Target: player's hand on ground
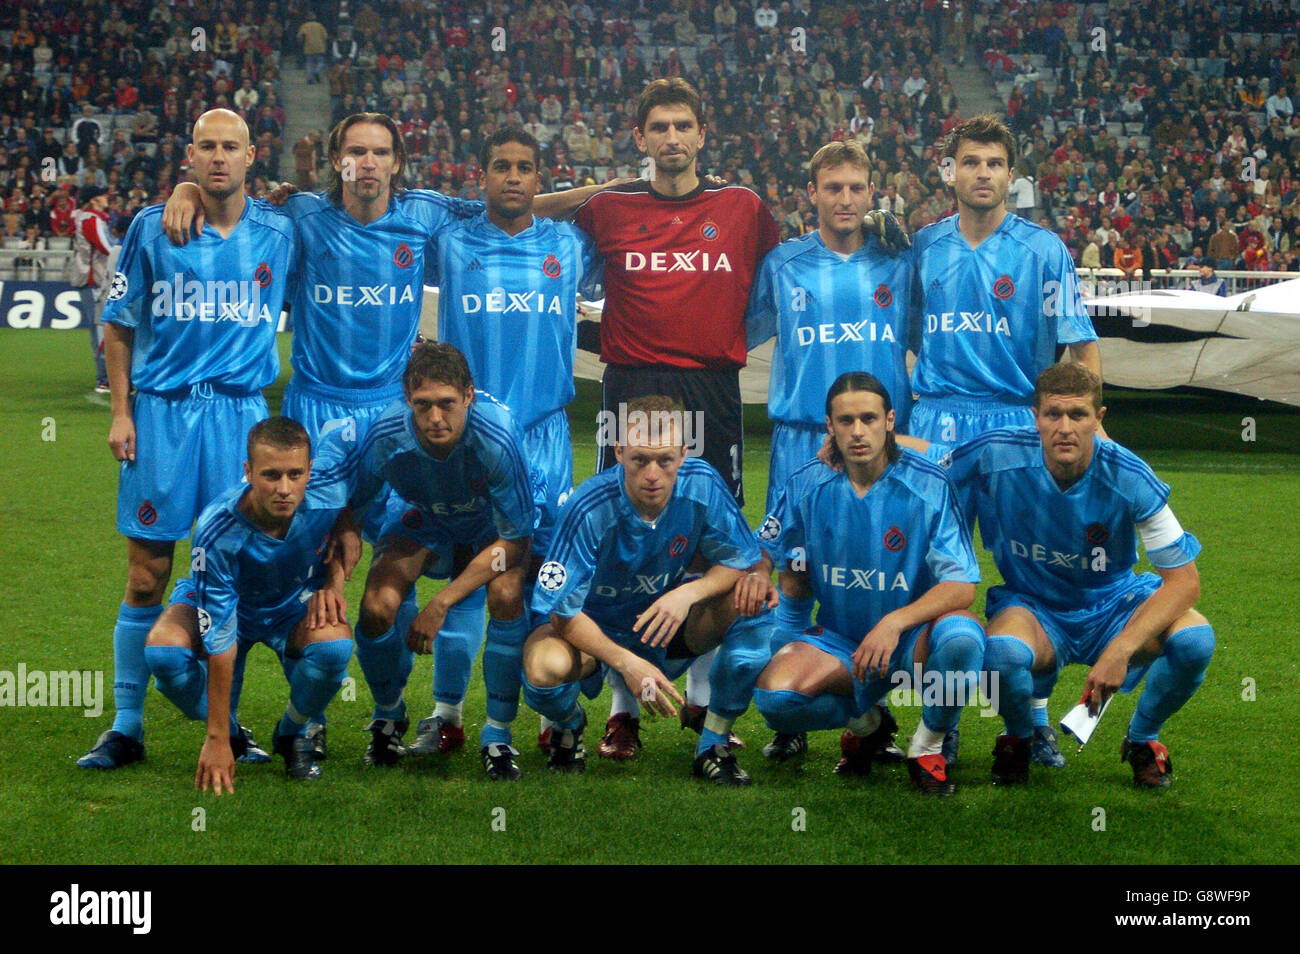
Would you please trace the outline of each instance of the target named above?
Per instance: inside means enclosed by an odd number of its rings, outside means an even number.
[[[292,194],[296,194],[299,190],[293,183],[285,181],[280,183],[277,187],[266,195],[265,200],[275,206],[282,206]]]
[[[234,792],[233,782],[236,764],[228,738],[216,739],[207,738],[204,743],[201,750],[195,780],[195,789],[201,791],[212,790],[218,796],[222,795],[223,786],[230,794]]]
[[[864,216],[863,229],[866,234],[877,236],[886,250],[893,252],[901,252],[911,247],[911,241],[896,218],[891,212],[880,210],[872,210]]]
[[[675,686],[656,666],[628,651],[627,658],[619,671],[628,686],[633,692],[637,693],[643,707],[652,713],[672,717],[678,714],[673,702],[684,706],[684,701]]]
[[[1127,659],[1108,651],[1103,653],[1090,670],[1085,683],[1085,697],[1088,703],[1090,713],[1095,715],[1103,704],[1124,684],[1128,670]]]
[[[119,417],[115,416],[111,421],[108,443],[114,458],[119,461],[134,461],[136,450],[136,434],[133,419],[129,414]]]
[[[432,652],[433,643],[445,620],[447,609],[435,598],[415,617],[409,627],[406,640],[409,648],[417,654],[428,654]]]
[[[779,602],[779,592],[769,576],[758,572],[749,572],[738,581],[734,589],[734,605],[740,615],[746,617],[755,616],[765,608],[775,608]]]
[[[866,636],[852,656],[854,678],[860,681],[870,678],[883,678],[888,675],[890,661],[901,636],[901,630],[886,618],[881,620]]]
[[[311,630],[346,624],[347,620],[346,615],[347,603],[343,593],[327,587],[313,593],[308,602],[307,615],[307,628]]]
[[[205,219],[205,215],[201,202],[197,197],[197,190],[176,188],[165,204],[161,224],[164,232],[173,245],[182,246],[186,245],[191,237],[201,234]]]
[[[633,633],[640,633],[642,642],[653,647],[667,645],[680,629],[695,602],[690,592],[684,592],[686,586],[680,586],[663,594],[642,613],[637,618],[633,626]]]

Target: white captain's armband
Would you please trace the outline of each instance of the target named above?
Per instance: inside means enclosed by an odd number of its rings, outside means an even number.
[[[1143,546],[1152,565],[1161,568],[1170,569],[1190,563],[1202,549],[1199,541],[1192,535],[1184,531],[1170,507],[1166,504],[1162,509],[1137,525],[1137,530]]]

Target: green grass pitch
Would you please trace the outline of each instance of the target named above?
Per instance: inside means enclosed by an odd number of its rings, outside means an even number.
[[[1293,744],[1297,677],[1296,595],[1300,561],[1289,524],[1300,509],[1300,414],[1273,405],[1221,396],[1115,393],[1106,422],[1112,435],[1141,453],[1174,488],[1172,506],[1203,543],[1201,608],[1216,628],[1218,647],[1204,686],[1163,733],[1177,770],[1174,787],[1159,795],[1134,789],[1117,750],[1136,696],[1118,698],[1093,743],[1061,772],[1036,769],[1024,790],[998,791],[987,778],[998,720],[965,710],[955,798],[930,801],[910,790],[902,767],[885,767],[866,780],[847,784],[829,773],[839,752],[836,733],[816,733],[803,764],[769,767],[757,752],[770,733],[751,710],[736,726],[750,748],[740,756],[756,783],[749,790],[718,790],[688,778],[694,736],[663,720],[645,723],[645,748],[635,763],[616,765],[594,757],[609,696],[590,704],[589,769],[583,777],[550,777],[535,746],[536,715],[523,706],[515,735],[525,779],[510,787],[485,781],[476,754],[485,701],[477,667],[466,704],[468,748],[452,757],[377,771],[360,763],[371,702],[354,659],[355,701],[336,700],[329,709],[331,755],[318,784],[290,784],[280,763],[239,767],[234,795],[218,799],[191,787],[203,729],[186,721],[152,688],[146,703],[148,761],[114,773],[86,772],[73,765],[111,719],[111,632],[124,581],[125,545],[114,529],[115,468],[106,449],[107,400],[93,396],[85,333],[0,331],[0,426],[5,464],[0,482],[0,670],[104,670],[105,714],[94,720],[71,708],[0,708],[0,863],[820,863],[1282,863],[1300,856],[1294,798],[1278,751]],[[252,653],[240,716],[266,745],[287,693],[278,666],[269,651]],[[759,524],[765,489],[769,432],[762,408],[749,408],[745,467],[750,523]],[[583,382],[572,411],[576,475],[593,471],[596,386]],[[406,697],[413,719],[428,713],[431,662],[419,658]],[[1050,708],[1055,721],[1078,696],[1086,669],[1067,669]],[[346,593],[355,611],[364,577],[364,560]],[[904,737],[916,726],[917,709],[899,708]],[[986,582],[997,573],[982,553]],[[1255,440],[1242,440],[1250,417]],[[275,409],[283,379],[268,398]]]

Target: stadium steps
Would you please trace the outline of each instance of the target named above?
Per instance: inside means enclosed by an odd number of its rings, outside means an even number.
[[[989,75],[979,64],[978,57],[969,55],[969,49],[966,65],[960,66],[951,62],[947,63],[948,75],[958,100],[961,117],[968,118],[986,112],[992,112],[1000,116],[1005,116],[1005,100],[998,97],[996,89]]]
[[[294,170],[293,145],[311,130],[319,130],[323,137],[329,133],[331,115],[328,84],[323,80],[316,84],[308,84],[306,80],[306,69],[290,63],[289,57],[284,57],[285,68],[282,72],[283,94],[281,101],[291,105],[286,110],[286,125],[280,165],[280,179],[293,182]]]

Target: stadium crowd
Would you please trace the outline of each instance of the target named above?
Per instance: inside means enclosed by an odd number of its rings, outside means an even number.
[[[493,129],[518,122],[544,144],[546,188],[558,190],[630,172],[640,160],[632,129],[632,102],[646,80],[682,75],[700,87],[710,127],[700,167],[760,194],[786,237],[814,231],[818,222],[804,190],[808,157],[826,140],[857,139],[876,163],[877,201],[915,230],[953,211],[936,162],[936,142],[964,117],[949,69],[970,54],[988,69],[1022,145],[1015,211],[1059,232],[1081,266],[1119,267],[1131,273],[1207,259],[1221,268],[1296,269],[1300,248],[1300,113],[1296,109],[1295,13],[1263,0],[1220,8],[1206,0],[1096,4],[921,0],[857,3],[840,0],[635,0],[611,5],[580,2],[373,3],[103,2],[16,0],[0,12],[0,181],[6,238],[32,243],[69,233],[78,189],[90,184],[108,189],[110,226],[120,233],[137,208],[163,200],[186,174],[185,146],[191,121],[205,108],[228,105],[246,118],[258,142],[253,189],[281,178],[282,152],[290,146],[299,185],[315,187],[325,148],[321,134],[286,145],[281,58],[302,53],[309,80],[328,84],[331,123],[359,109],[387,112],[399,122],[408,152],[411,184],[478,199],[476,155]]]

